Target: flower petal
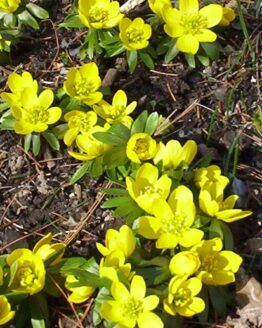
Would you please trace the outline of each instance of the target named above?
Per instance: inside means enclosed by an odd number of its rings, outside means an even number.
[[[122,302],[126,301],[130,295],[129,291],[127,289],[124,284],[123,284],[119,282],[113,282],[111,288],[111,293],[115,300],[121,303]]]
[[[208,29],[201,29],[199,34],[196,34],[195,36],[198,40],[200,42],[214,42],[216,40],[217,36],[214,32]]]
[[[179,0],[179,10],[184,13],[189,14],[194,14],[198,12],[199,10],[199,4],[198,0]]]
[[[215,4],[210,4],[200,9],[199,14],[200,15],[204,16],[207,20],[207,27],[209,28],[214,26],[218,24],[221,20],[223,16],[223,8],[221,5]],[[191,0],[187,0],[189,1]]]
[[[149,312],[143,312],[139,317],[137,321],[138,325],[139,328],[146,328],[150,327],[155,328],[163,328],[164,326],[164,325],[161,319],[155,313]]]
[[[179,50],[183,52],[192,54],[196,54],[199,48],[199,43],[196,37],[195,37],[191,35],[182,35],[182,36],[178,38],[176,45]]]
[[[133,277],[130,288],[130,293],[133,297],[138,299],[142,299],[145,297],[146,291],[146,285],[144,280],[142,276],[139,276],[137,275]]]
[[[151,295],[146,297],[143,299],[143,305],[144,311],[149,311],[153,310],[157,307],[159,303],[159,299],[158,296],[155,295]]]

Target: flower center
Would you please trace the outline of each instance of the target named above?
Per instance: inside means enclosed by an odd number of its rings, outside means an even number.
[[[174,213],[174,217],[172,218],[166,218],[162,219],[161,224],[162,222],[162,228],[161,230],[166,233],[170,233],[175,235],[179,237],[182,237],[185,232],[189,229],[189,227],[187,223],[187,218],[185,214],[179,211],[178,211]]]
[[[26,121],[30,123],[30,124],[34,124],[34,125],[40,122],[41,123],[45,123],[48,121],[49,115],[47,109],[41,106],[36,106],[29,109],[26,109]]]
[[[81,80],[76,82],[74,86],[75,91],[76,95],[86,95],[92,93],[96,91],[96,87],[93,81],[92,81],[88,79],[81,78]]]
[[[119,117],[124,111],[126,107],[124,106],[119,105],[117,106],[112,106],[110,109],[110,114],[112,119],[115,119]]]
[[[156,196],[160,196],[161,198],[162,194],[162,190],[152,185],[147,185],[149,186],[146,186],[141,189],[139,194],[141,195],[145,195],[145,194],[150,197]]]
[[[144,35],[143,30],[135,28],[129,28],[131,29],[127,29],[126,34],[127,38],[129,43],[139,43],[143,41],[144,40],[143,33]]]
[[[173,301],[176,307],[184,307],[189,301],[191,297],[191,294],[189,289],[187,288],[180,288],[176,293],[174,296],[174,300]]]
[[[94,23],[99,22],[104,22],[108,20],[109,16],[109,12],[108,10],[103,8],[104,7],[97,6],[95,6],[91,8],[88,15],[89,17],[90,22]]]
[[[132,296],[130,296],[126,302],[122,305],[122,316],[128,318],[132,319],[136,319],[143,311],[143,304],[141,300],[137,299],[136,299]]]
[[[144,138],[140,138],[136,140],[136,143],[134,149],[133,149],[135,153],[140,157],[138,158],[142,158],[146,156],[148,151],[149,145],[148,141]]]
[[[77,128],[82,132],[88,132],[93,125],[93,124],[88,117],[81,117],[75,116],[70,119],[70,127],[73,128]]]
[[[194,14],[188,15],[188,14],[183,16],[180,22],[180,25],[184,28],[185,32],[183,33],[194,35],[203,33],[200,31],[205,28],[207,28],[207,24],[208,22],[206,18],[198,13],[199,14]]]
[[[212,272],[216,270],[218,266],[218,262],[215,256],[216,255],[208,255],[201,259],[201,266],[200,271],[205,270],[203,271]]]
[[[29,287],[33,285],[36,278],[36,277],[33,271],[30,267],[22,267],[20,268],[19,269],[17,275],[21,286],[24,287]]]

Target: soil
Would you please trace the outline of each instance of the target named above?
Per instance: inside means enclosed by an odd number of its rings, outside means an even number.
[[[171,137],[183,141],[193,139],[198,143],[200,155],[213,154],[213,162],[223,166],[227,161],[230,148],[236,137],[240,134],[239,151],[236,175],[233,179],[232,189],[240,198],[240,207],[252,209],[254,213],[252,217],[233,224],[237,251],[244,257],[243,273],[247,279],[252,277],[261,283],[262,271],[261,245],[262,233],[261,227],[262,221],[262,183],[262,144],[261,133],[251,121],[261,104],[261,53],[261,19],[256,14],[253,1],[243,3],[246,21],[251,43],[256,53],[256,62],[252,62],[248,47],[243,50],[244,34],[237,23],[227,29],[221,41],[230,51],[209,67],[205,68],[199,64],[195,69],[189,68],[182,56],[178,56],[173,63],[165,64],[160,57],[157,61],[155,70],[149,71],[140,64],[132,76],[127,72],[125,58],[112,59],[97,57],[101,76],[108,76],[109,70],[116,67],[110,86],[113,93],[120,88],[126,91],[129,100],[137,100],[139,104],[137,112],[144,110],[152,111],[156,110],[164,116],[169,116],[175,121],[166,139]],[[103,240],[106,230],[111,227],[116,227],[121,223],[113,218],[109,210],[102,210],[100,206],[104,196],[100,191],[110,183],[103,177],[95,180],[86,176],[72,186],[67,183],[80,164],[69,156],[65,147],[56,153],[45,145],[40,155],[36,158],[22,148],[22,138],[9,131],[2,131],[0,133],[0,252],[6,252],[19,247],[31,247],[46,231],[54,231],[56,240],[67,240],[69,245],[67,254],[86,257],[97,256],[95,243]],[[19,65],[18,71],[27,70],[45,87],[57,88],[61,86],[70,67],[80,65],[81,62],[77,54],[84,36],[81,30],[58,29],[56,25],[61,22],[70,9],[71,1],[66,0],[39,2],[49,10],[52,19],[40,22],[41,31],[33,32],[28,30],[18,46],[13,52],[13,63],[0,68],[0,85],[4,90],[7,77]],[[257,323],[251,318],[234,307],[225,324],[225,318],[220,319],[224,326],[216,326],[219,322],[216,317],[209,327],[262,327],[262,321]],[[55,307],[52,317],[53,327],[72,327],[71,310],[67,309],[67,317],[60,313],[68,304],[62,303]],[[86,317],[85,327],[92,327],[90,315]],[[227,173],[232,178],[233,170],[230,163]],[[196,324],[188,322],[184,327],[196,327]]]

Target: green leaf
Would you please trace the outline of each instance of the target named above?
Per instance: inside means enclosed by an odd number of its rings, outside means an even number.
[[[77,282],[73,282],[69,284],[69,287],[80,287],[84,286],[103,287],[108,286],[108,287],[112,284],[110,283],[112,282],[105,278],[101,278],[99,275],[86,271],[82,269],[73,269],[69,271],[68,270],[68,274],[73,275],[76,277],[78,281]]]
[[[155,131],[158,125],[159,121],[159,116],[157,112],[154,112],[150,114],[146,122],[146,123],[145,127],[144,132],[150,135],[152,135]]]
[[[90,172],[90,176],[93,177],[97,177],[102,175],[103,171],[103,157],[101,156],[97,158],[91,162]]]
[[[130,138],[130,129],[126,127],[126,126],[121,123],[116,123],[118,124],[113,124],[109,130],[107,131],[111,134],[112,134],[116,135],[120,137],[126,141]]]
[[[233,250],[234,246],[234,240],[233,235],[230,228],[227,223],[226,223],[222,221],[221,220],[220,225],[221,227],[223,232],[224,240],[224,245],[226,250]]]
[[[137,118],[133,123],[131,127],[131,135],[132,135],[136,133],[144,132],[148,117],[148,113],[147,111],[143,111]]]
[[[26,7],[31,13],[32,14],[36,17],[40,19],[45,19],[49,18],[49,14],[46,10],[41,7],[37,5],[32,3],[28,3],[26,6]]]
[[[18,265],[16,260],[10,267],[10,271],[9,278],[8,287],[11,286],[12,283],[16,275],[17,270],[18,266]]]
[[[30,134],[27,134],[24,138],[24,147],[25,151],[26,151],[28,152],[31,146],[32,136],[31,132]]]
[[[5,292],[5,295],[9,301],[15,304],[21,303],[24,300],[28,298],[28,294],[23,292],[11,291],[9,292]]]
[[[4,25],[7,27],[14,27],[16,24],[16,17],[15,15],[11,13],[12,14],[8,14],[4,15]]]
[[[186,53],[184,53],[185,60],[186,60],[188,64],[191,68],[195,68],[196,66],[195,59],[194,55]]]
[[[57,264],[48,268],[48,273],[53,274],[59,273],[63,274],[67,274],[70,270],[81,267],[87,263],[86,259],[82,257],[73,257],[69,258],[64,258]]]
[[[72,28],[81,28],[85,27],[85,26],[80,19],[78,14],[72,14],[68,16],[67,16],[62,23],[59,24],[59,27]]]
[[[105,201],[101,206],[101,208],[112,208],[129,203],[131,199],[129,195],[128,196],[116,197],[110,199]]]
[[[34,295],[29,298],[29,305],[31,317],[31,323],[33,328],[45,328],[48,326],[44,323],[48,324],[49,320],[48,315],[48,308],[46,299],[44,294],[43,293],[39,293]]]
[[[128,193],[126,189],[113,188],[109,188],[107,189],[102,189],[103,192],[108,195],[118,196],[120,195],[124,196],[128,195]]]
[[[128,160],[127,156],[126,155],[126,147],[125,145],[123,146],[116,146],[114,147],[110,150],[106,152],[103,158],[103,163],[105,167],[105,169],[112,169],[120,165],[124,165]]]
[[[203,66],[207,66],[206,67],[210,65],[210,62],[209,57],[205,56],[202,56],[198,55],[197,57]]]
[[[86,174],[89,169],[91,165],[91,162],[89,161],[85,162],[76,170],[76,171],[70,179],[69,183],[72,184],[76,183],[79,180]]]
[[[93,58],[95,49],[98,41],[97,40],[97,33],[95,29],[90,28],[88,32],[86,40],[88,42],[87,53],[88,56],[90,60],[91,59]]]
[[[103,143],[117,146],[122,145],[126,143],[126,141],[124,140],[119,136],[111,134],[108,132],[96,132],[92,134],[96,139]]]
[[[15,119],[11,117],[6,117],[8,118],[3,118],[3,121],[1,125],[0,123],[0,129],[7,130],[14,130],[15,123],[16,121]]]
[[[139,56],[147,68],[152,69],[154,69],[155,65],[154,66],[154,62],[149,54],[145,52],[139,52]]]
[[[165,63],[169,63],[170,62],[178,55],[179,51],[177,47],[176,46],[176,40],[172,40],[170,43],[168,50],[165,55],[164,59]]]
[[[32,27],[34,29],[39,29],[39,26],[37,22],[33,16],[26,10],[23,11],[23,12],[18,15],[17,16],[19,20],[20,20],[22,24]]]
[[[205,307],[204,311],[198,314],[197,316],[201,324],[205,325],[208,321],[209,309],[209,300],[208,289],[206,285],[203,285],[201,291],[198,295],[198,297],[202,298],[205,303]]]
[[[126,52],[127,56],[127,60],[129,69],[129,72],[132,74],[134,71],[137,65],[137,61],[138,57],[137,55],[137,51],[133,50],[135,51],[128,51]]]
[[[224,293],[222,293],[221,287],[215,286],[208,286],[208,290],[210,297],[211,303],[214,309],[218,314],[219,316],[224,317],[226,316],[227,312],[227,304],[226,299]]]
[[[60,144],[56,136],[52,133],[48,132],[45,132],[42,134],[45,139],[48,143],[51,148],[55,150],[59,150],[60,148]]]
[[[218,44],[219,43],[213,42],[215,43],[201,43],[201,47],[205,50],[204,51],[210,59],[214,60],[214,61],[219,59],[219,52],[220,48]]]
[[[40,135],[33,134],[32,137],[32,151],[35,157],[36,156],[39,154],[41,145],[40,139]]]
[[[223,241],[223,231],[220,224],[220,221],[216,219],[212,219],[211,222],[209,229],[209,236],[210,240],[212,238],[218,237],[222,239]]]

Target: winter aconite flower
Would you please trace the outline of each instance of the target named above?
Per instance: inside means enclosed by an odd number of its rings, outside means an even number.
[[[196,54],[199,48],[199,42],[214,42],[217,37],[215,33],[208,28],[210,28],[216,25],[222,20],[223,10],[222,6],[215,4],[208,5],[199,10],[199,5],[198,0],[179,0],[179,11],[175,8],[167,8],[167,10],[163,11],[163,17],[165,22],[164,29],[169,36],[173,38],[177,38],[176,47],[182,52],[193,54]]]
[[[184,247],[190,247],[198,243],[202,239],[204,234],[203,231],[191,227],[194,222],[196,209],[193,200],[193,194],[186,186],[180,185],[174,190],[169,198],[168,203],[162,199],[156,200],[153,210],[155,216],[146,216],[140,217],[138,231],[143,237],[150,239],[156,239],[156,247],[160,249],[168,248],[169,249],[175,248],[178,244]]]
[[[128,141],[126,148],[126,154],[127,156],[132,162],[140,164],[142,162],[140,161],[145,161],[151,159],[155,156],[157,148],[157,146],[156,142],[151,136],[146,133],[134,133],[136,134],[132,135]]]
[[[145,24],[144,20],[141,18],[136,18],[132,21],[131,19],[127,18],[123,18],[120,23],[119,26],[120,32],[119,36],[125,48],[130,51],[142,49],[147,47],[149,43],[149,37],[150,39],[152,33],[152,29],[150,25],[149,24]]]
[[[106,125],[103,127],[97,125],[89,129],[89,134],[81,134],[77,136],[76,140],[76,144],[79,149],[82,152],[78,152],[70,151],[68,152],[71,156],[79,160],[83,161],[87,161],[92,160],[106,153],[111,147],[111,146],[101,142],[96,139],[93,135],[93,133],[100,132],[105,132],[109,129],[110,125]]]
[[[158,199],[166,200],[169,194],[172,182],[170,178],[165,174],[158,178],[158,168],[149,163],[146,163],[137,170],[135,181],[130,177],[126,177],[126,183],[129,194],[136,202],[140,207],[148,213],[152,214],[155,201]]]
[[[235,11],[232,8],[228,7],[223,7],[223,15],[221,21],[219,23],[220,26],[225,26],[225,27],[230,25],[230,24],[236,17]]]
[[[195,296],[201,291],[202,285],[201,280],[195,277],[191,278],[187,280],[187,276],[182,277],[178,276],[173,278],[172,278],[169,284],[168,291],[168,297],[164,301],[164,310],[169,314],[174,316],[178,314],[182,316],[189,317],[201,312],[205,309],[205,305],[204,301],[200,298]]]
[[[137,324],[139,328],[146,328],[150,327],[159,328],[163,328],[163,323],[159,317],[151,311],[158,307],[159,299],[156,295],[152,295],[145,297],[146,291],[146,285],[144,279],[140,276],[134,276],[131,282],[130,291],[126,288],[126,286],[120,282],[113,282],[111,288],[111,292],[113,300],[104,301],[101,307],[100,313],[103,318],[117,324],[119,327],[134,328]]]
[[[223,246],[222,240],[219,238],[214,238],[210,240],[204,240],[199,243],[192,248],[192,250],[198,252],[201,265],[196,274],[202,281],[204,283],[208,285],[225,285],[231,283],[235,281],[235,274],[239,269],[242,262],[242,258],[234,252],[230,251],[222,250]]]
[[[67,146],[71,146],[78,135],[81,134],[89,133],[91,128],[96,124],[97,120],[97,116],[95,112],[91,111],[85,112],[78,110],[74,110],[65,114],[64,118],[67,123],[68,121],[68,129],[65,134],[64,137],[64,141]]]
[[[20,75],[16,73],[12,72],[8,77],[7,84],[11,92],[5,92],[1,93],[1,98],[5,100],[9,105],[11,108],[13,105],[20,106],[21,104],[21,99],[22,93],[26,88],[30,88],[32,94],[36,94],[38,89],[38,85],[37,81],[33,79],[32,75],[28,72],[24,72]]]
[[[100,243],[96,243],[97,248],[102,255],[105,256],[109,255],[112,252],[117,250],[122,251],[125,256],[126,257],[130,256],[133,252],[135,248],[136,241],[132,231],[127,225],[123,225],[120,229],[119,231],[118,231],[114,229],[108,229],[106,233],[105,240],[105,246]]]
[[[216,182],[211,184],[207,184],[200,190],[199,199],[199,207],[203,212],[211,217],[214,217],[225,222],[230,223],[246,217],[251,215],[253,213],[250,211],[244,211],[240,209],[234,209],[235,204],[238,198],[238,195],[231,195],[224,200],[224,188],[223,183],[221,186],[221,182]]]
[[[177,140],[169,140],[165,146],[162,142],[159,143],[157,152],[153,160],[155,164],[162,161],[164,170],[175,169],[183,163],[183,167],[188,167],[193,160],[197,152],[197,144],[192,140],[187,141],[183,147]]]
[[[33,253],[37,255],[45,262],[51,259],[53,259],[53,261],[51,261],[50,265],[54,265],[60,262],[63,256],[66,246],[66,244],[61,242],[59,243],[51,243],[52,237],[52,233],[49,233],[46,235],[36,243],[33,249]]]
[[[131,126],[133,120],[132,119],[129,115],[133,112],[137,105],[137,101],[134,101],[128,105],[127,104],[127,98],[126,93],[122,90],[118,90],[115,94],[112,101],[112,105],[111,105],[107,102],[103,100],[96,105],[93,106],[93,110],[101,117],[106,120],[109,124],[117,123],[121,123],[129,127]]]
[[[69,275],[66,277],[65,286],[68,290],[72,292],[67,298],[69,302],[77,304],[82,303],[89,299],[91,295],[92,295],[96,288],[91,286],[87,286],[71,287],[70,284],[78,282],[77,278],[76,277],[72,275]]]
[[[99,269],[99,276],[101,277],[105,277],[112,281],[117,281],[119,280],[118,275],[118,273],[130,280],[132,278],[133,274],[131,271],[131,264],[129,263],[124,263],[126,262],[126,258],[124,252],[121,250],[116,250],[112,251],[106,256],[101,259]],[[99,245],[98,248],[99,250]]]
[[[101,101],[103,96],[101,92],[97,91],[101,85],[101,79],[99,76],[98,68],[96,63],[87,63],[80,67],[79,69],[75,68],[71,68],[67,75],[67,79],[64,84],[64,89],[67,94],[72,97],[83,102],[88,105],[92,105]],[[89,1],[84,1],[87,3]]]
[[[169,269],[172,275],[187,276],[189,276],[195,273],[199,268],[201,264],[198,254],[196,251],[181,251],[173,256],[169,264]]]
[[[11,108],[12,109],[12,113],[16,120],[14,128],[17,134],[22,134],[26,135],[32,132],[42,132],[48,129],[48,125],[52,124],[58,121],[62,114],[62,110],[58,107],[49,107],[52,105],[54,97],[53,93],[51,89],[46,89],[38,96],[36,92],[34,93],[31,88],[26,88],[21,94],[21,107],[13,104]]]
[[[205,187],[210,188],[210,186],[214,183],[219,183],[219,184],[223,190],[227,185],[229,183],[229,179],[225,176],[221,175],[221,169],[216,165],[211,165],[211,166],[200,168],[196,170],[194,178],[196,186],[200,188],[204,188]]]
[[[172,8],[172,5],[170,0],[148,0],[148,4],[150,8],[158,17],[162,18],[163,16],[163,15],[162,11],[167,9],[168,7]]]
[[[16,268],[15,273],[9,286],[9,290],[27,293],[31,295],[36,294],[44,288],[45,282],[45,269],[43,261],[38,255],[36,255],[31,251],[27,249],[16,249],[6,257],[7,264],[11,267]]]
[[[0,0],[0,13],[1,11],[9,14],[15,12],[18,8],[20,4],[21,0]]]
[[[101,0],[79,0],[79,16],[83,24],[89,28],[100,29],[107,29],[118,25],[123,16],[120,12],[119,1]]]
[[[12,320],[15,314],[15,311],[11,311],[11,306],[8,301],[6,297],[4,295],[0,295],[0,324],[1,326],[5,324],[11,320]]]

